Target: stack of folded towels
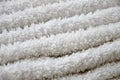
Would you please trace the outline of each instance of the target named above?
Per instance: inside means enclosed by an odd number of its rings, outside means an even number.
[[[120,0],[0,0],[0,80],[120,80]]]

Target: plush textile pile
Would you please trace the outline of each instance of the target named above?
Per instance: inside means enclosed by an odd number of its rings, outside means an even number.
[[[120,80],[120,0],[0,0],[0,80]]]

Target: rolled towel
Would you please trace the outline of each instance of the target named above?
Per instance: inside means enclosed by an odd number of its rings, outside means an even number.
[[[15,43],[14,45],[2,46],[1,45],[0,52],[0,64],[4,64],[8,62],[15,61],[21,59],[29,58],[30,57],[47,56],[54,56],[54,57],[58,56],[62,56],[67,54],[71,54],[73,52],[79,51],[93,47],[95,47],[104,44],[106,42],[120,38],[120,22],[112,24],[106,25],[105,25],[94,28],[87,29],[86,31],[82,30],[76,31],[76,32],[60,34],[55,36],[47,37],[49,38],[44,37],[40,39],[36,39],[27,41],[20,43]]]
[[[46,23],[41,24],[40,22],[40,24],[32,25],[29,27],[25,27],[25,29],[22,29],[24,30],[17,28],[19,29],[12,31],[8,32],[4,31],[1,35],[0,33],[0,44],[7,44],[11,43],[13,44],[15,42],[22,42],[27,40],[36,38],[38,39],[42,37],[43,36],[55,35],[60,33],[64,33],[78,30],[79,29],[86,29],[90,27],[95,27],[99,25],[103,25],[103,24],[105,25],[110,23],[114,23],[120,21],[120,7],[114,7],[112,8],[105,9],[103,10],[99,10],[92,14],[90,13],[86,15],[76,16],[70,18],[58,19],[53,20]]]
[[[6,29],[10,30],[8,29],[19,27],[24,27],[26,25],[31,25],[33,23],[45,22],[50,20],[51,19],[57,18],[61,17],[61,18],[74,16],[75,15],[79,15],[83,13],[87,14],[88,13],[91,11],[92,12],[93,12],[98,9],[103,9],[115,6],[117,6],[118,2],[118,0],[96,0],[98,1],[94,0],[78,0],[80,1],[76,0],[72,0],[70,1],[57,3],[51,4],[44,6],[39,6],[35,8],[30,8],[23,11],[21,11],[8,15],[6,15],[0,16],[0,32],[2,32],[2,30]]]
[[[49,58],[44,60],[38,61],[40,60],[23,60],[23,61],[12,64],[10,64],[6,66],[0,66],[0,80],[34,80],[41,79],[39,80],[51,79],[57,77],[63,76],[74,73],[78,73],[83,72],[87,70],[89,70],[104,64],[110,62],[120,60],[120,39],[119,39],[115,41],[110,43],[110,42],[96,48],[94,48],[87,50],[83,52],[78,52],[69,56],[67,56],[55,59]],[[107,69],[106,70],[110,72],[105,71],[105,72],[110,74],[107,75],[107,79],[109,77],[109,78],[115,75],[115,76],[119,74],[120,74],[120,63],[116,64],[115,65],[112,69],[114,70]],[[100,76],[99,75],[94,77],[89,77],[94,80],[94,78],[99,80]],[[111,73],[108,72],[115,73],[113,72],[114,71],[116,71],[116,73],[111,76],[108,76],[112,74]],[[106,76],[102,77],[100,78],[106,78]],[[118,69],[117,71],[116,70],[117,67]],[[95,75],[94,72],[93,75]],[[88,74],[89,76],[89,73]]]

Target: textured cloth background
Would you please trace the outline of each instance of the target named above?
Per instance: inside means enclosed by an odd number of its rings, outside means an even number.
[[[120,80],[120,0],[0,0],[0,80]]]

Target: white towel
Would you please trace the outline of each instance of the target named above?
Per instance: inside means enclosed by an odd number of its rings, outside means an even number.
[[[0,80],[120,80],[120,0],[0,0]]]

